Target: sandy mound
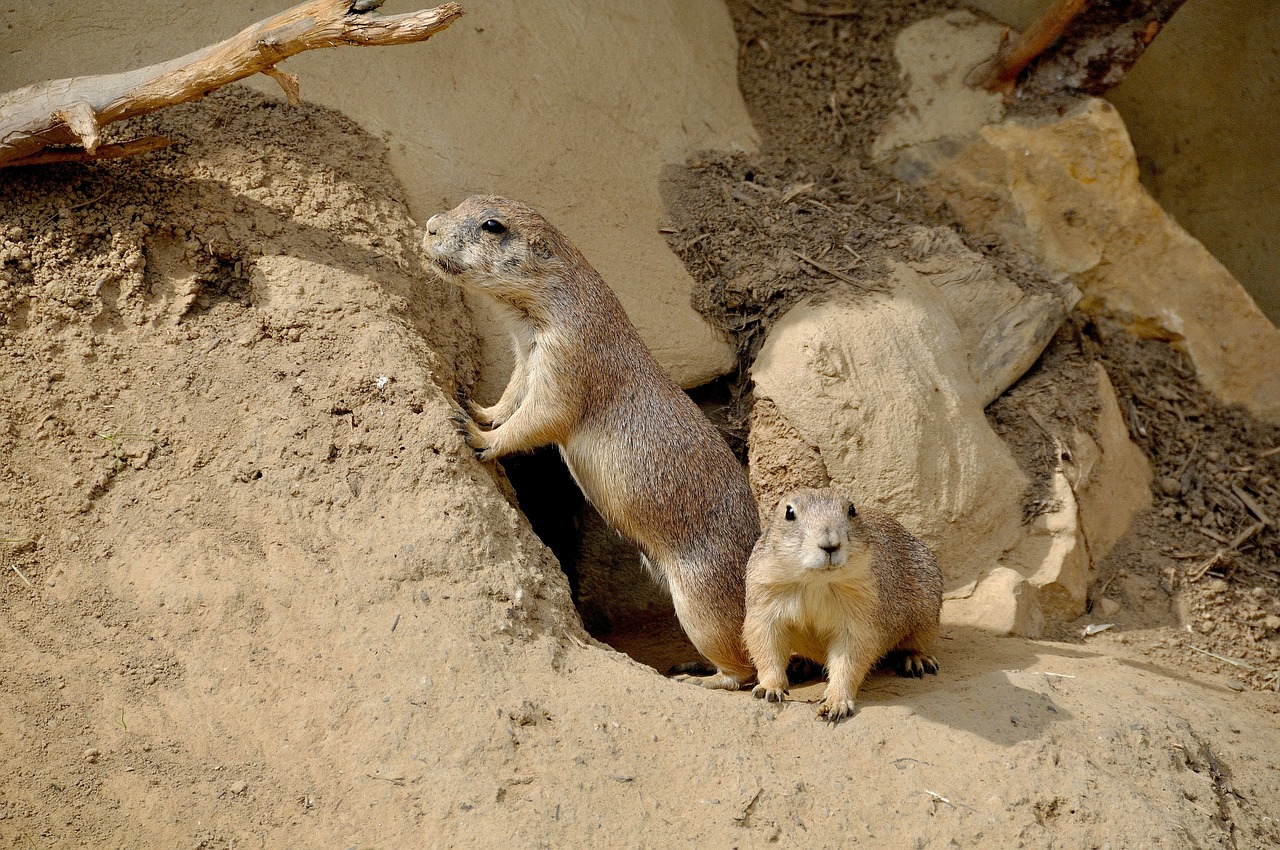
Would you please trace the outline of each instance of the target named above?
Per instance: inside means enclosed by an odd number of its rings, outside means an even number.
[[[314,107],[287,109],[235,89],[148,121],[181,143],[145,160],[5,175],[0,200],[0,539],[0,842],[12,847],[745,846],[1266,846],[1280,841],[1274,817],[1280,789],[1275,695],[1195,670],[1162,616],[1092,645],[995,639],[953,626],[937,646],[942,674],[925,682],[873,675],[853,721],[832,730],[812,720],[820,683],[799,684],[783,707],[681,684],[587,637],[570,600],[567,581],[495,472],[475,462],[448,424],[453,392],[475,380],[476,337],[461,299],[421,271],[401,190],[388,176],[384,147],[338,114]],[[834,65],[794,62],[799,52],[873,70],[843,93],[873,114],[892,100],[887,41],[910,14],[869,3],[864,17],[802,20],[779,8],[759,17],[754,3],[736,4],[748,83],[777,65],[809,80],[790,107],[820,117],[790,131],[825,139],[842,117],[821,111],[823,80],[844,74]],[[1213,484],[1254,486],[1272,467],[1207,453],[1189,425],[1175,476],[1190,499],[1185,525],[1227,536],[1238,519]],[[883,225],[882,251],[897,229],[941,214],[871,174],[855,174],[848,203]],[[1165,402],[1113,373],[1140,423],[1193,421],[1232,427],[1184,374]],[[635,623],[609,639],[659,668],[685,653],[660,617]],[[841,171],[794,149],[765,155],[784,185],[833,180]],[[1136,616],[1145,592],[1173,616],[1149,569],[1129,569],[1103,590]],[[1275,601],[1217,569],[1227,594],[1262,610]],[[1082,336],[1062,333],[1041,363],[1050,369]],[[1251,557],[1274,537],[1258,534],[1234,562],[1263,571]],[[1170,494],[1152,516],[1184,523]],[[708,263],[688,263],[712,301]],[[1030,459],[1046,442],[1026,428]],[[1026,427],[1012,410],[996,430]],[[1273,434],[1249,424],[1250,447]],[[582,579],[599,604],[600,575]]]

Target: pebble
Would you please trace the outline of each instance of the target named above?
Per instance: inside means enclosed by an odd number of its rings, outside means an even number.
[[[1280,631],[1280,616],[1274,615],[1275,614],[1266,616],[1263,620],[1263,625],[1268,629],[1274,631]]]
[[[1235,678],[1227,680],[1226,685],[1231,689],[1238,692],[1243,692],[1246,688],[1246,684]]]
[[[1176,479],[1170,476],[1160,478],[1159,485],[1160,490],[1165,496],[1172,497],[1180,495],[1182,491],[1181,483]]]
[[[100,750],[91,746],[84,751],[83,756],[86,762],[91,763],[96,763],[101,755]]]
[[[240,795],[246,793],[249,784],[244,780],[240,780],[230,784],[230,792],[235,795]]]

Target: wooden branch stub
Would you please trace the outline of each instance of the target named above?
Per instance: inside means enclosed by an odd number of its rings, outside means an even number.
[[[224,85],[262,71],[278,81],[292,103],[299,95],[297,78],[274,67],[284,59],[306,50],[342,45],[377,46],[420,42],[447,28],[464,13],[460,5],[451,2],[432,9],[387,17],[375,12],[382,0],[310,0],[250,26],[231,38],[176,59],[127,72],[38,83],[0,95],[0,168],[20,162],[31,165],[40,151],[52,146],[82,145],[91,159],[97,146],[101,126],[199,98]]]
[[[297,105],[301,102],[299,78],[295,75],[281,70],[274,66],[263,69],[262,73],[276,80],[285,94],[288,102],[292,105]]]
[[[970,87],[983,88],[995,93],[1007,94],[1012,91],[1018,77],[1036,57],[1040,55],[1058,40],[1071,22],[1086,5],[1087,0],[1056,0],[1053,4],[1017,38],[1010,40],[1006,31],[995,57],[974,70],[965,81]]]
[[[1185,0],[1111,0],[1095,3],[1073,23],[1053,50],[1040,57],[1028,68],[1019,87],[1020,91],[1032,97],[1066,90],[1099,96],[1121,82],[1133,64],[1137,62]]]
[[[172,140],[162,136],[149,136],[122,143],[101,145],[92,153],[80,148],[49,148],[27,157],[6,162],[2,167],[14,167],[71,162],[84,162],[140,155],[162,149],[172,144]]]
[[[54,117],[65,124],[79,139],[85,151],[91,155],[95,152],[99,142],[99,125],[92,106],[84,101],[78,101],[55,113]]]
[[[1020,96],[1040,96],[1063,92],[1099,95],[1118,84],[1185,0],[1101,0],[1091,3],[1086,0],[1056,0],[1024,33],[1013,39],[1004,38],[995,56],[972,71],[965,82],[970,86],[1008,95],[1016,89]]]

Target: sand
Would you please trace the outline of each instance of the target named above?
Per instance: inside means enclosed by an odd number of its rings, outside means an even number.
[[[1280,699],[1265,677],[1276,669],[1274,528],[1255,534],[1237,556],[1193,582],[1188,574],[1218,545],[1196,527],[1227,537],[1248,516],[1209,484],[1237,485],[1272,507],[1277,456],[1258,457],[1276,431],[1217,410],[1166,346],[1137,355],[1100,320],[1072,325],[1025,381],[1071,373],[1070,354],[1092,340],[1139,423],[1185,425],[1175,441],[1143,443],[1163,477],[1177,478],[1127,545],[1140,552],[1099,573],[1099,594],[1119,606],[1085,619],[1119,626],[1083,640],[1083,622],[1057,624],[1056,641],[997,639],[969,629],[946,629],[936,648],[941,674],[918,681],[873,674],[852,720],[832,729],[813,718],[821,683],[798,683],[783,706],[696,688],[660,673],[689,654],[668,616],[594,618],[587,634],[555,557],[531,530],[505,477],[473,460],[448,423],[455,393],[475,382],[479,353],[472,317],[461,298],[422,269],[403,192],[390,176],[384,144],[335,112],[234,89],[147,120],[180,144],[136,161],[8,174],[0,187],[0,740],[0,846],[54,848],[795,846],[1264,847],[1280,844]],[[756,21],[755,3],[731,4],[748,58],[763,33],[786,68],[788,42],[821,54],[820,34],[879,50],[904,17],[792,23],[780,11]],[[818,182],[835,173],[828,160],[779,143],[750,82],[764,73],[744,57],[743,86],[779,182]],[[1022,436],[1029,473],[1039,444],[1014,411],[991,410],[992,419]],[[869,172],[858,179],[881,183],[870,213],[897,199],[892,186]],[[904,224],[946,214],[923,203],[896,213]],[[893,96],[867,90],[868,116]],[[744,243],[741,263],[761,263]]]

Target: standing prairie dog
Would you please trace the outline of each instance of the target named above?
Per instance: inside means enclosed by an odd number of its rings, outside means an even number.
[[[792,653],[827,665],[829,682],[818,716],[834,724],[853,714],[857,690],[874,664],[890,653],[900,675],[920,677],[924,672],[937,673],[937,661],[925,651],[938,633],[943,579],[935,558],[928,548],[891,517],[874,509],[858,512],[847,497],[831,488],[795,490],[780,499],[750,557],[747,568],[747,606],[743,637],[759,672],[753,696],[780,702],[787,691],[787,665]]]
[[[669,589],[679,621],[696,648],[717,667],[717,673],[699,681],[706,687],[737,689],[750,680],[754,671],[742,642],[745,564],[759,532],[758,512],[745,473],[720,433],[653,359],[614,294],[571,242],[528,205],[495,196],[475,196],[427,221],[423,249],[445,280],[488,296],[502,305],[512,332],[515,363],[512,377],[497,403],[485,408],[466,402],[470,418],[459,417],[460,431],[482,462],[556,443],[578,486],[611,526],[638,545],[649,571]]]

